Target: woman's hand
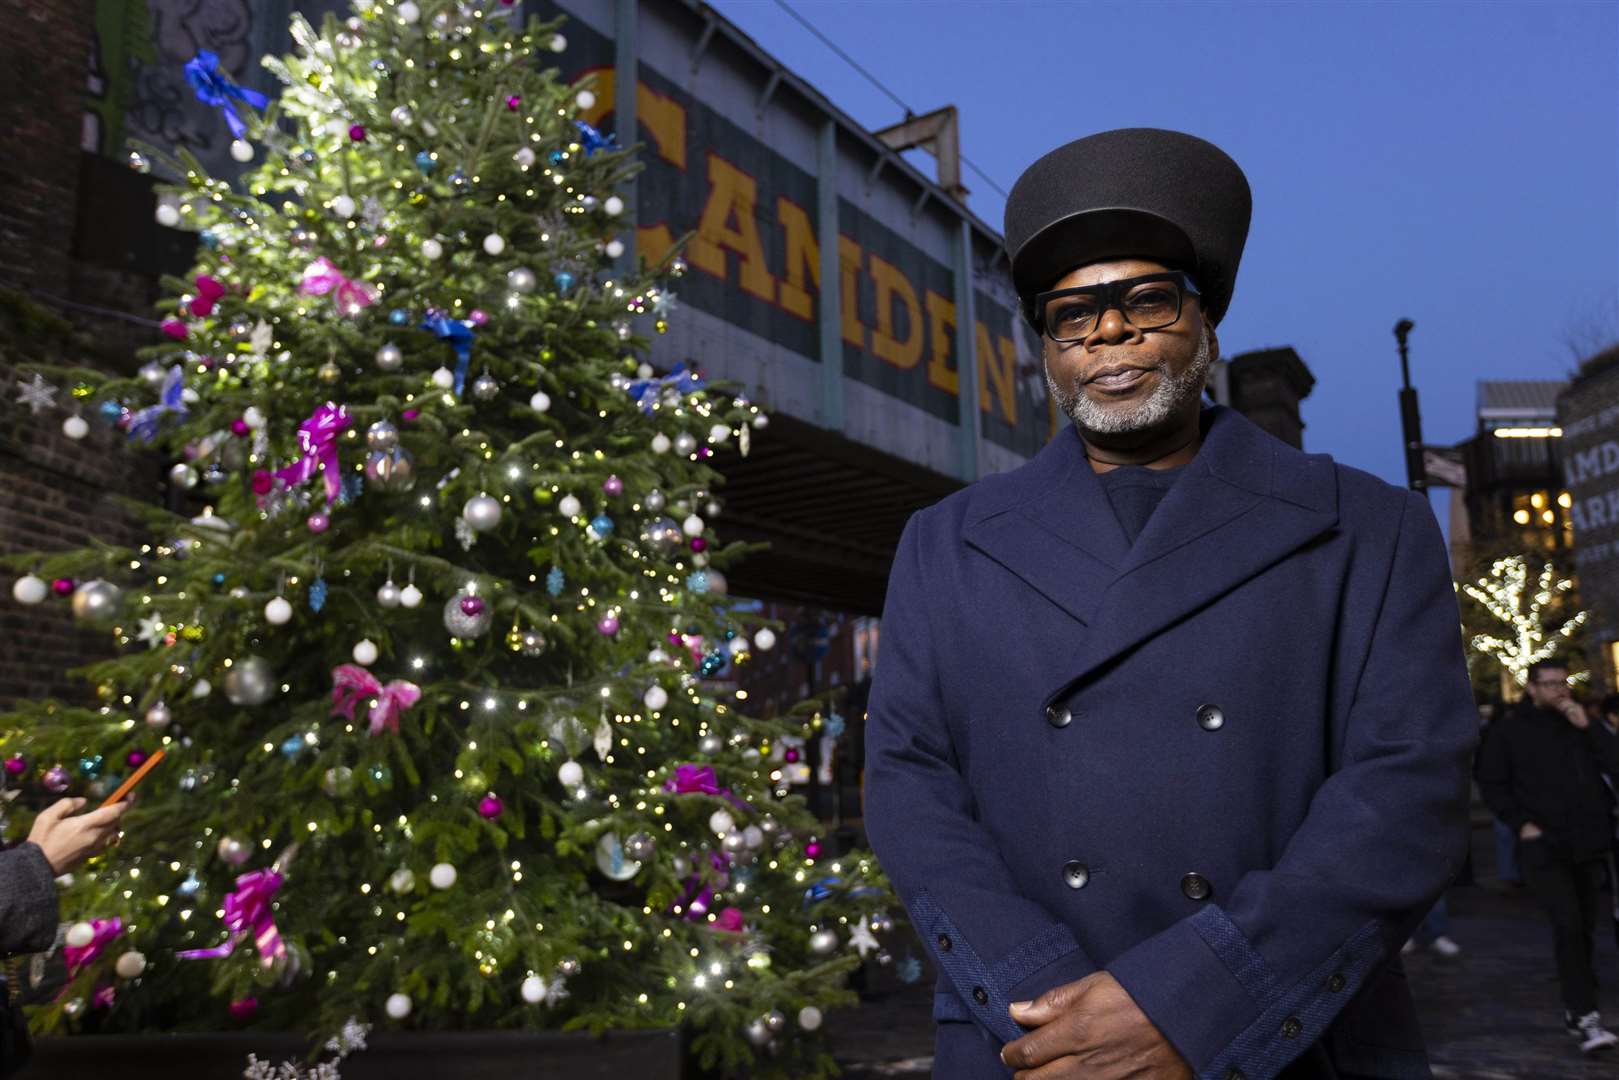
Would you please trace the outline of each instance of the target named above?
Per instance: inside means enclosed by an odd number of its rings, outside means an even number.
[[[59,876],[74,868],[91,856],[110,848],[118,838],[118,823],[131,803],[126,799],[110,806],[72,817],[67,816],[84,806],[87,800],[80,798],[60,799],[39,813],[27,839],[41,848],[54,874]]]

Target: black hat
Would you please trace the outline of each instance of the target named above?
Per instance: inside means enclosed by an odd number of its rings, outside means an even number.
[[[1103,132],[1073,141],[1046,154],[1026,169],[1008,196],[1004,221],[1005,241],[1015,287],[1031,324],[1033,297],[1076,266],[1109,258],[1147,257],[1191,274],[1201,294],[1203,308],[1217,324],[1229,305],[1251,217],[1252,195],[1243,172],[1228,155],[1207,141],[1179,132],[1149,128],[1129,128]]]

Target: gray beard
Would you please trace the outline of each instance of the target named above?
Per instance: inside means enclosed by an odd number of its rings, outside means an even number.
[[[1103,404],[1092,401],[1078,385],[1071,394],[1062,392],[1051,377],[1049,364],[1043,365],[1049,393],[1082,434],[1112,435],[1137,432],[1159,426],[1188,407],[1191,402],[1201,401],[1212,360],[1207,326],[1201,332],[1197,351],[1189,366],[1176,377],[1159,367],[1160,379],[1147,399],[1135,404],[1125,403]]]

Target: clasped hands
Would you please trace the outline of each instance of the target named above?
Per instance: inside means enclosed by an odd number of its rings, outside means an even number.
[[[1012,1019],[1033,1030],[1002,1048],[1001,1061],[1014,1069],[1017,1080],[1065,1080],[1082,1077],[1086,1080],[1191,1080],[1189,1067],[1123,988],[1107,971],[1099,971],[1085,978],[1053,988],[1031,1002],[1014,1002],[1010,1008]]]

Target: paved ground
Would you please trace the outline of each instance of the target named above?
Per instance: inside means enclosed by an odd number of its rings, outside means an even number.
[[[1449,895],[1453,937],[1465,948],[1461,956],[1449,960],[1424,951],[1405,957],[1437,1080],[1580,1080],[1619,1077],[1619,1053],[1585,1059],[1562,1028],[1549,928],[1527,890],[1497,885],[1494,875],[1493,835],[1486,823],[1474,831],[1474,863],[1480,885],[1455,887]],[[932,1066],[931,975],[911,988],[879,975],[863,1008],[831,1017],[838,1056],[848,1080],[927,1076]],[[1603,1002],[1610,1022],[1619,1031],[1619,957],[1612,925],[1599,925],[1597,962]]]

